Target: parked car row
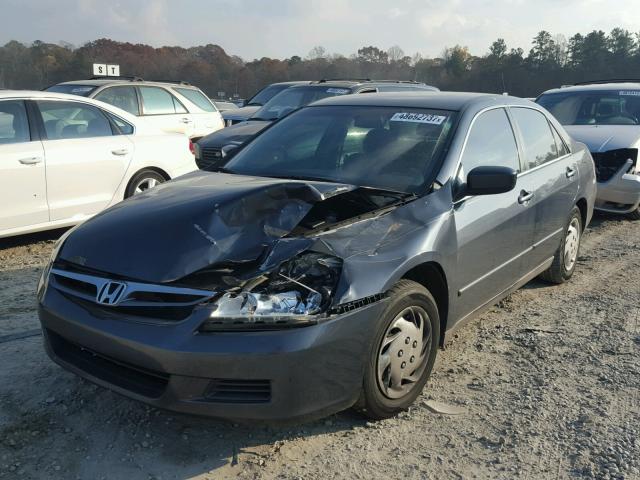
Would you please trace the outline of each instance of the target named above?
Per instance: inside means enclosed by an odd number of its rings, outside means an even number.
[[[291,82],[269,86],[232,113],[254,108],[245,118],[224,129],[219,111],[199,89],[186,84],[125,78],[65,82],[42,92],[0,91],[0,237],[80,223],[59,240],[38,286],[39,313],[48,354],[60,365],[98,384],[149,404],[184,412],[234,418],[271,419],[309,418],[355,406],[372,418],[386,418],[410,406],[428,381],[438,350],[452,332],[537,275],[553,284],[568,281],[575,271],[581,239],[595,208],[640,217],[640,180],[637,163],[640,140],[640,83],[591,84],[547,91],[534,102],[503,95],[444,92],[417,82],[342,80]]]

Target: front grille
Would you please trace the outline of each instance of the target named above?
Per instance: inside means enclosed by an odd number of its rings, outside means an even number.
[[[99,298],[112,280],[101,275],[90,273],[78,272],[66,265],[64,269],[54,266],[51,272],[49,281],[52,287],[57,289],[68,298],[88,309],[99,309],[103,316],[112,316],[131,315],[156,320],[178,321],[186,318],[193,310],[195,306],[211,299],[216,294],[212,291],[137,282],[119,279],[116,281],[124,286],[121,297],[111,303],[106,303]]]
[[[56,333],[47,329],[46,336],[55,355],[65,362],[70,364],[94,377],[134,393],[151,398],[159,398],[164,392],[168,384],[169,375],[129,364],[101,354],[69,341]]]
[[[212,167],[222,166],[223,162],[223,157],[221,149],[216,147],[203,147],[201,150],[201,157],[197,159],[197,164],[199,168]]]
[[[596,177],[598,182],[605,182],[609,180],[621,170],[627,162],[628,160],[632,160],[634,165],[637,159],[638,151],[637,149],[618,149],[605,152],[597,153],[592,153],[596,170]]]
[[[230,379],[214,379],[210,383],[205,393],[205,400],[209,402],[218,403],[268,403],[271,399],[271,382],[268,380],[252,380]]]

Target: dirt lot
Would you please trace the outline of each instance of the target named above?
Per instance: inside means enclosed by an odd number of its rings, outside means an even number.
[[[585,235],[576,275],[570,283],[554,287],[535,280],[461,331],[439,356],[434,375],[414,408],[393,419],[371,424],[350,411],[308,424],[283,427],[241,425],[169,413],[150,408],[80,380],[49,362],[41,345],[33,297],[38,275],[51,250],[56,233],[14,239],[0,244],[0,478],[104,479],[307,478],[519,478],[552,479],[573,477],[640,479],[640,224],[617,218],[597,217]],[[455,416],[433,412],[434,401],[459,410]]]

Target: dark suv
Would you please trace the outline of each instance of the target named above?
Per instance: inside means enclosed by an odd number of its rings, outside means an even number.
[[[42,277],[38,290],[39,312],[48,353],[60,365],[96,383],[155,406],[205,415],[268,419],[299,418],[334,412],[355,405],[374,418],[388,417],[411,405],[426,384],[445,336],[537,275],[557,284],[569,280],[575,269],[582,232],[591,219],[595,195],[595,175],[592,158],[583,144],[574,143],[552,116],[530,101],[504,96],[444,93],[435,95],[413,94],[352,95],[322,100],[295,112],[266,129],[226,164],[225,173],[195,172],[127,200],[81,224],[60,240]]]
[[[200,168],[224,165],[235,152],[236,148],[248,141],[274,121],[303,106],[324,98],[350,94],[383,92],[440,91],[436,88],[422,83],[402,81],[345,80],[322,80],[315,82],[307,82],[284,89],[252,114],[247,120],[203,138],[198,143],[196,147],[196,162]]]

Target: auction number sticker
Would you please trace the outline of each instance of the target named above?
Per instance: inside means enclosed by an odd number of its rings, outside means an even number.
[[[349,91],[348,89],[336,88],[329,88],[325,91],[328,93],[338,94],[341,95],[349,93]]]
[[[425,123],[426,124],[441,125],[447,117],[442,115],[426,114],[418,113],[398,112],[391,117],[390,121],[403,122]]]
[[[619,95],[624,96],[640,96],[640,90],[635,90],[637,91],[621,91],[620,90]]]

